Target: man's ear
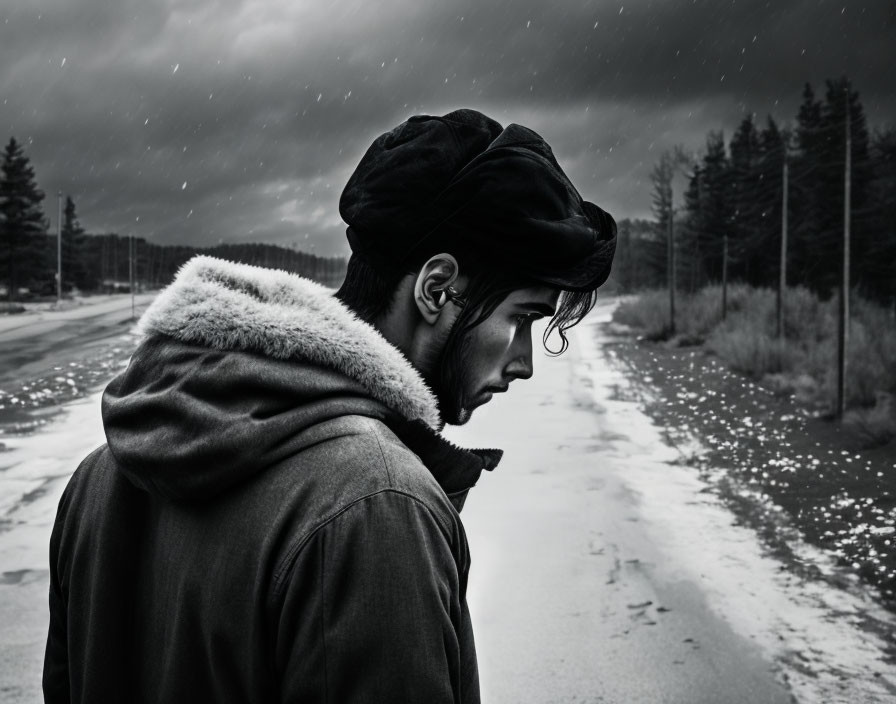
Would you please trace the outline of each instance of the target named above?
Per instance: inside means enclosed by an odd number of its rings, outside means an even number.
[[[414,301],[419,311],[426,322],[434,325],[448,301],[445,290],[456,281],[459,273],[459,267],[457,261],[451,254],[443,253],[433,256],[422,266],[416,278],[414,290]]]

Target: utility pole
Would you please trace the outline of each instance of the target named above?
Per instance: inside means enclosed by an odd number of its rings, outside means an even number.
[[[132,310],[132,320],[135,319],[135,303],[134,280],[134,256],[133,252],[134,248],[134,238],[133,233],[130,233],[129,238],[129,274]]]
[[[693,262],[697,262],[701,261],[700,250],[700,242],[702,235],[703,222],[702,175],[700,171],[699,163],[695,163],[694,169],[697,186],[697,224],[696,233],[693,239],[694,245]],[[691,268],[691,281],[690,292],[693,293],[697,290],[700,283],[699,279],[698,268],[692,264]]]
[[[675,289],[676,285],[675,276],[675,258],[674,235],[674,210],[672,206],[672,188],[670,179],[669,192],[669,205],[668,238],[667,236],[668,245],[667,260],[668,272],[667,276],[669,289],[670,320],[669,325],[669,336],[675,335]]]
[[[691,161],[680,147],[676,147],[672,153],[665,153],[662,159],[660,167],[661,178],[668,178],[668,193],[667,276],[669,291],[669,336],[675,335],[676,330],[675,313],[676,279],[674,221],[674,205],[672,181],[677,169]],[[312,252],[315,245],[311,244]]]
[[[782,340],[784,333],[783,317],[784,299],[786,285],[786,266],[788,226],[788,175],[787,146],[785,142],[784,148],[783,179],[782,210],[781,241],[778,294],[777,299],[777,337]]]
[[[722,273],[722,320],[725,320],[727,316],[727,282],[728,260],[728,235],[726,231],[723,235],[723,250]]]
[[[62,200],[62,192],[60,188],[57,192],[58,227],[57,232],[57,271],[56,275],[57,281],[57,307],[61,304],[62,296]]]
[[[848,85],[845,92],[846,112],[845,126],[846,130],[844,197],[844,222],[842,274],[839,307],[838,374],[837,415],[841,420],[845,414],[846,396],[846,377],[849,311],[849,298],[850,222],[851,179],[851,133],[849,95]]]

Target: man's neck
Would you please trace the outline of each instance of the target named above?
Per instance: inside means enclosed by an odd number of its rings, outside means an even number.
[[[373,327],[377,329],[386,340],[401,351],[414,367],[419,369],[418,363],[426,356],[419,340],[421,336],[417,333],[419,318],[413,299],[413,277],[407,277],[400,282],[387,312],[372,322]]]

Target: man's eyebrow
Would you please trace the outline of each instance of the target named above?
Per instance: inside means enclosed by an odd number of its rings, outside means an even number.
[[[555,308],[549,304],[542,302],[522,302],[517,304],[518,307],[530,310],[541,314],[546,317],[552,317],[555,313]]]

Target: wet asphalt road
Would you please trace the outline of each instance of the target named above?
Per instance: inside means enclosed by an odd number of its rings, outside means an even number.
[[[536,354],[534,378],[513,383],[506,396],[479,410],[467,427],[448,432],[453,439],[470,446],[505,447],[505,457],[493,474],[485,474],[471,492],[463,512],[472,554],[469,602],[476,632],[484,702],[579,702],[715,704],[742,703],[782,704],[792,700],[777,667],[748,636],[741,635],[707,603],[705,578],[682,571],[676,556],[661,545],[637,492],[626,479],[627,468],[637,465],[663,470],[670,456],[667,448],[657,448],[651,438],[644,446],[625,423],[594,398],[592,380],[583,374],[582,364],[591,353],[581,348],[582,335],[565,356],[553,359]]]
[[[110,337],[127,333],[134,321],[130,296],[104,297],[101,302],[63,311],[46,311],[14,315],[0,316],[0,389],[76,360],[107,344]],[[135,296],[134,316],[138,317],[154,297],[156,293],[146,293]]]

